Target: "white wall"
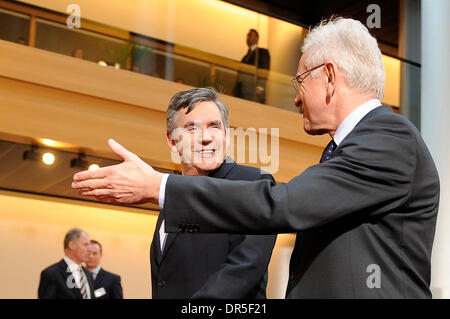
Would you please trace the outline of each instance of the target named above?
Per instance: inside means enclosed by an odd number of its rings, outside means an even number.
[[[63,240],[66,232],[73,227],[79,227],[87,231],[91,238],[99,241],[103,247],[103,257],[102,264],[104,268],[121,276],[125,298],[150,298],[151,292],[149,250],[157,218],[156,215],[135,213],[142,210],[127,208],[114,208],[110,206],[99,204],[88,204],[84,202],[4,191],[0,191],[0,250],[2,254],[2,261],[0,265],[0,298],[36,298],[41,270],[63,258]]]
[[[87,231],[91,239],[97,239],[103,246],[102,267],[121,276],[124,293],[124,298],[134,298],[143,299],[151,298],[151,285],[149,251],[157,219],[157,214],[137,209],[42,196],[0,190],[0,251],[2,255],[0,266],[0,299],[9,298],[27,299],[37,297],[40,273],[46,267],[60,260],[63,256],[63,240],[66,232],[73,227],[79,227]],[[267,292],[268,298],[284,298],[288,275],[289,260],[295,235],[279,235],[269,267],[269,279]]]
[[[421,103],[421,126],[423,135],[437,166],[441,185],[439,213],[432,258],[432,288],[435,298],[450,298],[450,165],[450,109],[449,105],[450,97],[450,62],[449,58],[450,46],[450,0],[422,0],[422,34]]]

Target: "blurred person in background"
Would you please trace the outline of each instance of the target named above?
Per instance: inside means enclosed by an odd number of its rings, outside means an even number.
[[[48,267],[41,272],[40,282],[38,289],[38,299],[94,299],[93,280],[91,273],[81,264],[88,262],[90,248],[90,240],[88,235],[84,230],[77,228],[72,228],[66,234],[64,240],[64,256],[62,260]]]
[[[94,294],[95,298],[108,299],[123,299],[123,290],[121,284],[121,278],[117,275],[107,271],[102,268],[100,264],[103,252],[101,244],[95,240],[91,240],[90,243],[89,256],[88,260],[86,264],[87,268],[92,275],[94,280]]]

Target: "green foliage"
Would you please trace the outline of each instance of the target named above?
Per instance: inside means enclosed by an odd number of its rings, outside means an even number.
[[[154,54],[152,48],[143,45],[132,43],[130,40],[122,45],[117,49],[114,49],[104,44],[104,48],[109,58],[109,61],[113,63],[113,64],[118,63],[120,64],[121,68],[126,68],[127,61],[130,57],[130,55],[133,60],[133,64],[138,63],[139,60],[144,57],[149,57]]]

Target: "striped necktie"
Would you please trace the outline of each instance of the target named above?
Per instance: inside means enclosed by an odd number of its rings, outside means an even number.
[[[337,146],[333,139],[328,143],[328,144],[324,150],[321,157],[320,162],[321,163],[325,162],[331,159],[333,156],[334,151]]]
[[[80,292],[81,294],[83,299],[89,299],[87,289],[87,285],[86,276],[82,268],[82,267],[79,268],[80,274]]]

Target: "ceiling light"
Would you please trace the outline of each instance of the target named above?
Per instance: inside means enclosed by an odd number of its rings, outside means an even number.
[[[94,163],[95,164],[91,164],[88,169],[90,170],[94,170],[100,168],[100,166],[99,165]]]
[[[54,148],[65,148],[69,149],[72,148],[76,148],[77,146],[72,144],[55,140],[47,138],[36,138],[37,142],[46,146],[48,146]]]
[[[42,138],[44,139],[41,139],[41,141],[44,145],[48,146],[53,147],[57,146],[57,142],[51,139],[46,138]]]
[[[53,165],[55,161],[55,157],[53,153],[47,152],[42,155],[42,162],[47,165]]]

